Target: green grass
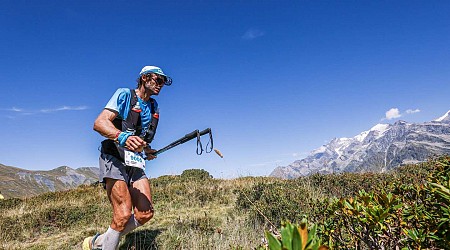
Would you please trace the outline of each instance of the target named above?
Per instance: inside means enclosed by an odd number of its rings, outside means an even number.
[[[148,223],[132,232],[122,239],[120,249],[252,249],[261,245],[266,230],[276,231],[283,219],[298,222],[305,216],[314,223],[329,223],[343,227],[338,220],[330,214],[344,211],[330,209],[338,209],[339,205],[336,201],[360,195],[359,190],[370,192],[399,192],[398,187],[402,185],[422,185],[427,182],[428,175],[435,170],[436,160],[423,164],[404,166],[394,171],[381,174],[363,174],[315,175],[293,180],[259,177],[246,177],[229,180],[214,179],[205,170],[188,170],[179,176],[163,176],[150,180],[155,208],[154,218]],[[111,220],[111,208],[104,189],[100,186],[81,186],[69,191],[49,193],[25,199],[9,199],[0,201],[0,249],[80,249],[83,238],[106,230]],[[327,236],[327,227],[322,227],[319,236],[331,243],[331,234]]]

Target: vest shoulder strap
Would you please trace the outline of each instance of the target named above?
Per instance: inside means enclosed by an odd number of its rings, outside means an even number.
[[[157,109],[156,111],[157,107],[156,100],[152,98],[150,98],[151,109],[151,113],[153,114],[157,112]]]
[[[130,101],[130,108],[131,110],[133,106],[135,106],[138,101],[136,91],[135,93],[135,89],[130,89],[131,96]]]

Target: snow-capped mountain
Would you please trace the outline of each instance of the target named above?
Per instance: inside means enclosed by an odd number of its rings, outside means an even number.
[[[434,120],[436,122],[450,122],[450,109],[447,113],[440,117]]]
[[[369,130],[361,133],[352,138],[336,138],[327,144],[313,151],[304,159],[298,160],[287,166],[279,166],[269,175],[274,177],[289,178],[294,178],[315,173],[366,172],[383,172],[403,164],[425,161],[431,156],[437,155],[450,154],[450,110],[445,115],[432,121],[418,124],[402,121],[398,121],[393,124],[377,124]]]

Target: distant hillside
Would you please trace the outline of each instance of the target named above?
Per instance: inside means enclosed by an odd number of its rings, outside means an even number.
[[[295,178],[316,173],[368,172],[384,172],[403,164],[423,162],[436,155],[450,155],[450,111],[439,118],[430,122],[420,123],[410,123],[403,121],[398,121],[393,124],[377,124],[369,130],[361,133],[351,138],[336,138],[327,144],[313,151],[304,159],[298,160],[287,166],[281,166],[276,168],[269,176],[284,178]]]
[[[87,167],[75,169],[66,166],[62,166],[52,170],[46,171],[32,171],[4,165],[0,163],[0,192],[5,198],[18,197],[28,197],[51,191],[58,191],[70,189],[78,186],[82,184],[89,184],[98,180],[98,168],[92,167]]]

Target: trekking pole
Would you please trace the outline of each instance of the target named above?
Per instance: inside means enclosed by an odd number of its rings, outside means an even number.
[[[213,140],[211,128],[208,128],[201,131],[197,129],[181,138],[160,149],[153,153],[152,155],[158,155],[172,148],[182,144],[191,140],[195,138],[197,138],[197,155],[201,155],[204,150],[203,149],[200,139],[200,137],[206,134],[209,134],[209,141],[207,145],[211,144],[210,149],[206,148],[205,152],[209,153],[212,151],[213,147]]]

